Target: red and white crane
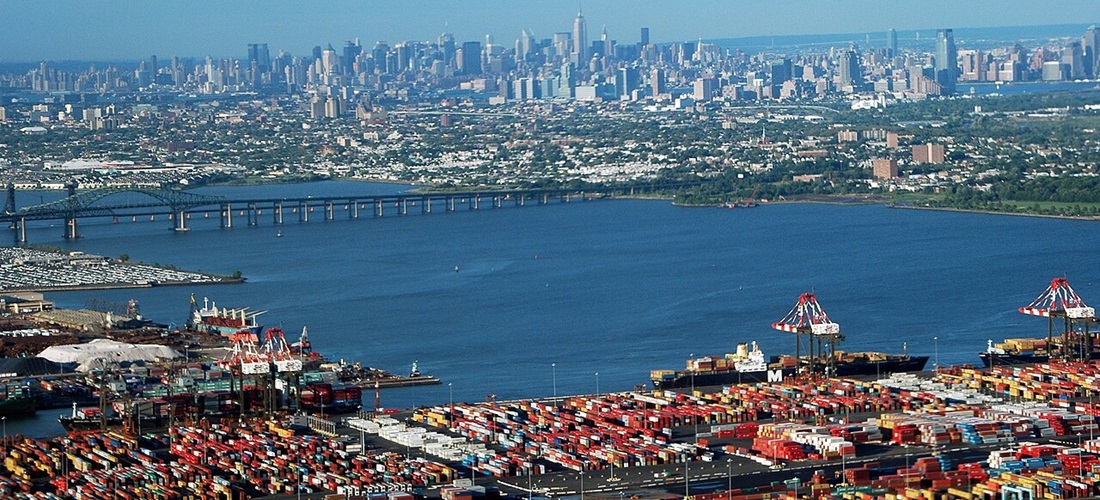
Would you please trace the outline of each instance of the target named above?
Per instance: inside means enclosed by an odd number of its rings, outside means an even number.
[[[281,373],[290,372],[301,372],[303,368],[303,364],[300,358],[296,357],[292,351],[283,331],[281,328],[269,328],[266,332],[265,339],[262,350],[268,359],[275,365],[276,371]]]
[[[792,333],[796,334],[796,348],[795,355],[801,369],[803,359],[802,354],[802,346],[806,346],[809,373],[814,373],[814,365],[823,355],[828,354],[825,360],[827,372],[831,374],[835,371],[836,343],[843,338],[839,325],[831,320],[818,302],[813,293],[804,293],[799,296],[798,302],[780,321],[772,324],[772,328],[781,331]],[[823,341],[828,347],[828,353],[823,352]]]
[[[1048,318],[1048,327],[1047,348],[1049,353],[1054,353],[1053,334],[1054,318],[1063,318],[1061,346],[1061,355],[1068,358],[1077,357],[1088,360],[1093,349],[1093,341],[1089,325],[1097,321],[1095,309],[1087,305],[1073,289],[1065,278],[1060,277],[1053,279],[1049,287],[1039,296],[1027,306],[1019,308],[1020,313]],[[1074,329],[1074,326],[1083,327],[1083,331]]]

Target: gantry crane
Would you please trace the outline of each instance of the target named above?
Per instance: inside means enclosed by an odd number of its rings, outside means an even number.
[[[266,332],[262,351],[267,357],[275,368],[272,377],[286,376],[287,388],[294,393],[295,408],[300,408],[301,404],[300,397],[301,392],[300,385],[300,375],[303,370],[303,363],[301,358],[293,353],[282,329],[278,328],[270,328]],[[271,391],[271,397],[273,400],[275,391]],[[309,343],[304,341],[300,345]]]
[[[806,374],[813,374],[819,358],[824,357],[826,376],[835,375],[836,349],[837,342],[843,339],[839,325],[831,321],[812,293],[803,293],[796,304],[784,318],[772,325],[773,329],[796,334],[795,356],[798,361],[798,372],[802,371],[802,347],[806,346],[807,360]],[[828,352],[823,352],[827,346]]]
[[[1093,335],[1090,331],[1090,326],[1097,321],[1095,309],[1086,305],[1065,279],[1060,277],[1053,279],[1050,286],[1038,297],[1027,306],[1019,308],[1020,313],[1048,318],[1047,350],[1054,357],[1053,329],[1055,318],[1062,318],[1063,326],[1058,354],[1063,358],[1089,360],[1093,350]]]

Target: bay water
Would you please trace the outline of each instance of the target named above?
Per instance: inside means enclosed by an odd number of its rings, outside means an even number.
[[[732,352],[738,342],[757,342],[767,355],[794,352],[793,336],[769,328],[792,308],[802,292],[813,292],[847,338],[840,348],[930,355],[940,365],[980,363],[977,354],[990,339],[1045,336],[1046,321],[1016,312],[1046,289],[1053,277],[1066,276],[1085,301],[1100,302],[1100,226],[1097,222],[953,212],[894,209],[879,205],[768,204],[752,209],[683,208],[665,201],[603,200],[583,202],[482,209],[399,216],[394,214],[350,220],[338,205],[336,220],[324,221],[318,211],[307,224],[292,217],[277,227],[267,211],[256,226],[219,227],[217,214],[192,213],[190,232],[173,232],[166,220],[112,223],[109,219],[82,219],[80,240],[64,241],[59,223],[32,227],[27,235],[32,243],[222,274],[243,273],[245,284],[48,293],[60,308],[82,308],[93,298],[123,303],[135,298],[148,319],[180,325],[187,320],[190,294],[215,301],[221,307],[267,310],[259,319],[266,327],[281,326],[293,340],[305,325],[316,350],[333,357],[405,374],[416,360],[422,372],[442,378],[443,385],[382,390],[382,407],[397,407],[484,400],[490,393],[500,399],[629,390],[648,381],[650,369],[682,368],[687,357]],[[197,192],[247,198],[397,193],[411,186],[341,182],[201,188]],[[41,435],[61,431],[54,417],[63,410],[44,410],[36,419],[7,422],[7,431]]]

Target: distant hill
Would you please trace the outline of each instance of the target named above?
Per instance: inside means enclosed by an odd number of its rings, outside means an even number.
[[[886,32],[890,27],[884,27],[883,31],[864,33],[820,34],[796,35],[760,36],[703,40],[721,47],[750,53],[792,50],[810,50],[814,48],[845,47],[852,43],[862,47],[883,47],[886,43]],[[990,48],[1020,42],[1025,45],[1037,45],[1052,39],[1081,36],[1092,23],[1076,24],[983,28],[953,28],[956,44],[961,48]],[[898,30],[898,43],[901,48],[929,50],[934,46],[937,29]]]

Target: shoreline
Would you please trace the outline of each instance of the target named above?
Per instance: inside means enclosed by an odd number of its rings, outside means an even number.
[[[937,211],[993,215],[1055,219],[1074,220],[1092,222],[1100,221],[1100,216],[1083,216],[1042,214],[1011,212],[1005,212],[989,210],[952,208],[948,207],[936,207],[904,205],[890,204],[886,204],[887,208]]]
[[[43,293],[106,290],[141,289],[160,287],[193,286],[242,284],[247,280],[243,278],[234,278],[229,277],[216,281],[184,281],[137,284],[123,283],[111,283],[53,287],[38,287],[3,289],[0,293],[24,293],[28,292]]]

